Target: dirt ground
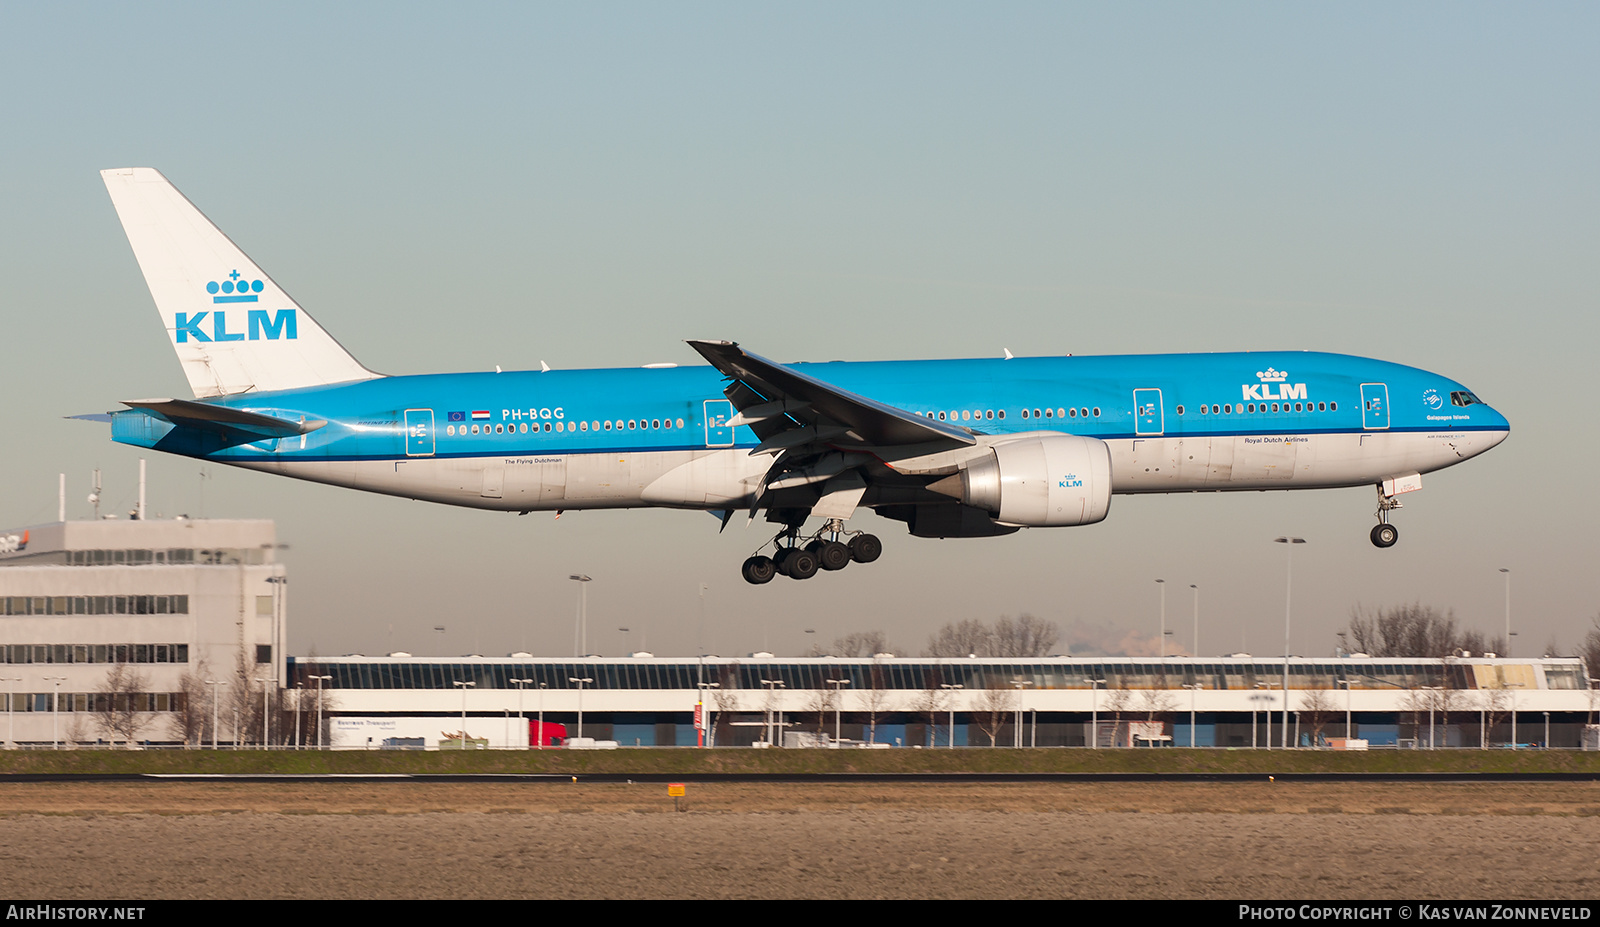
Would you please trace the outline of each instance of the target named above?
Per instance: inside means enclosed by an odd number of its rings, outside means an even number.
[[[0,895],[45,899],[452,898],[860,898],[1567,899],[1600,896],[1600,784],[1107,783],[1103,784],[691,784],[677,814],[662,784],[340,782],[0,783]]]

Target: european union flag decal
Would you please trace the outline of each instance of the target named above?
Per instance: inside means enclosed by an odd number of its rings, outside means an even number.
[[[466,413],[462,411],[452,411],[447,413],[447,422],[460,422],[465,420]]]

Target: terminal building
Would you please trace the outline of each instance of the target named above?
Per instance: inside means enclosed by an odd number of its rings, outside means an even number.
[[[178,519],[63,521],[0,533],[0,677],[5,745],[121,743],[331,745],[345,748],[560,745],[570,738],[634,747],[848,744],[878,747],[1023,746],[1043,747],[1365,745],[1369,747],[1596,746],[1594,671],[1575,658],[1506,658],[1477,654],[1431,658],[1322,657],[930,659],[882,655],[863,659],[635,655],[621,658],[353,656],[304,659],[285,655],[286,579],[271,521]]]
[[[696,716],[704,718],[705,741],[714,746],[843,743],[892,747],[1007,746],[1069,747],[1160,746],[1243,747],[1336,745],[1357,739],[1369,747],[1582,746],[1600,696],[1578,658],[1511,659],[1486,656],[1435,659],[1331,658],[1203,658],[1135,659],[1058,657],[1021,659],[783,658],[759,654],[745,658],[419,658],[407,656],[291,659],[290,677],[322,676],[339,719],[333,743],[349,747],[381,747],[388,738],[425,739],[429,746],[458,731],[488,746],[526,746],[539,721],[562,724],[570,735],[626,746],[693,746],[702,740]]]
[[[283,642],[286,588],[284,567],[275,561],[275,529],[272,521],[173,518],[64,521],[0,532],[0,689],[6,714],[0,733],[8,744],[210,741],[210,717],[226,728],[236,705],[259,704],[259,697],[245,699],[244,679],[257,689],[284,677]],[[209,718],[201,709],[208,690],[221,702]]]

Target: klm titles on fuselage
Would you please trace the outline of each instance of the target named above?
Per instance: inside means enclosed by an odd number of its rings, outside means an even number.
[[[1256,375],[1262,381],[1257,384],[1242,384],[1242,400],[1247,401],[1299,400],[1303,401],[1307,399],[1307,387],[1305,383],[1286,384],[1288,374],[1270,367],[1264,371],[1258,371]]]

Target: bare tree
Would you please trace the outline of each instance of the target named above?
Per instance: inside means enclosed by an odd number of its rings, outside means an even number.
[[[1151,730],[1155,730],[1158,723],[1163,734],[1172,712],[1176,710],[1177,702],[1172,692],[1164,687],[1140,690],[1133,711],[1144,716],[1144,720]]]
[[[1484,728],[1480,748],[1487,749],[1491,740],[1493,730],[1507,718],[1512,704],[1511,693],[1501,678],[1496,678],[1490,685],[1479,690]]]
[[[820,688],[808,690],[807,697],[805,704],[807,712],[815,715],[816,719],[815,733],[820,740],[826,732],[828,715],[835,710],[837,703],[837,690],[833,687],[824,685]]]
[[[812,657],[831,656],[846,658],[867,658],[879,653],[892,652],[884,631],[880,630],[854,632],[837,638],[825,648],[814,644],[809,653]]]
[[[876,726],[879,715],[893,710],[894,695],[885,685],[883,666],[875,660],[867,674],[867,684],[862,693],[862,699],[868,713],[869,726],[867,739],[868,743],[876,743]]]
[[[1300,699],[1300,715],[1304,722],[1310,729],[1312,746],[1322,746],[1324,729],[1337,717],[1343,714],[1336,704],[1331,691],[1323,687],[1302,691]]]
[[[1581,642],[1579,648],[1579,655],[1584,664],[1587,678],[1600,678],[1600,614],[1596,614],[1591,620],[1591,625]]]
[[[1059,631],[1055,623],[1043,620],[1029,614],[1023,614],[1014,620],[1005,615],[996,620],[993,631],[992,656],[1001,657],[1024,657],[1045,656],[1054,650],[1059,639]]]
[[[910,705],[910,710],[927,716],[929,734],[927,746],[937,746],[936,732],[939,725],[940,716],[948,712],[951,695],[949,691],[940,686],[941,677],[936,672],[928,674],[926,687],[919,692]],[[950,736],[953,743],[953,730]]]
[[[1491,652],[1501,654],[1506,653],[1506,645],[1504,636],[1498,636],[1491,638],[1485,636],[1483,632],[1476,630],[1468,630],[1463,633],[1457,644],[1458,652],[1463,651],[1478,655]]]
[[[1480,631],[1461,631],[1452,610],[1440,614],[1438,609],[1418,603],[1375,609],[1358,607],[1352,611],[1348,628],[1350,637],[1358,651],[1381,657],[1439,657],[1458,654],[1463,649],[1475,652],[1504,652],[1502,640],[1486,640]]]
[[[714,715],[709,726],[711,730],[711,745],[715,745],[719,740],[731,742],[731,725],[735,715],[740,709],[741,689],[738,688],[739,678],[739,663],[722,664],[718,672],[716,688],[708,689]]]
[[[1132,691],[1126,688],[1107,685],[1105,701],[1100,704],[1099,712],[1102,716],[1109,715],[1112,725],[1112,741],[1115,746],[1122,729],[1125,714],[1129,711],[1132,700]],[[1098,732],[1096,732],[1095,746],[1098,746]]]
[[[924,656],[948,658],[973,655],[987,657],[1027,657],[1048,655],[1056,646],[1059,639],[1059,630],[1055,623],[1024,614],[1015,619],[1003,615],[991,626],[976,619],[969,619],[944,625],[937,633],[931,636]]]
[[[204,743],[210,730],[211,718],[211,693],[205,681],[211,676],[208,663],[202,658],[195,664],[193,669],[184,673],[179,680],[180,689],[170,723],[172,735],[188,746],[197,746]]]
[[[977,699],[973,717],[980,730],[989,738],[991,747],[997,746],[997,736],[1000,729],[1013,718],[1018,702],[1015,690],[1009,687],[1005,680],[997,679],[985,680],[985,687]]]
[[[147,678],[126,663],[116,663],[110,667],[105,680],[97,690],[93,712],[99,725],[113,746],[120,735],[126,746],[131,746],[151,720],[148,708]]]
[[[932,636],[924,652],[924,656],[948,658],[973,655],[988,656],[992,632],[984,623],[976,619],[965,619],[959,622],[948,623]]]

